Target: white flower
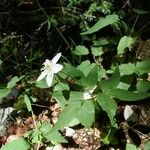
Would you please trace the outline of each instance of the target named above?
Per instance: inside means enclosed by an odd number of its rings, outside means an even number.
[[[58,53],[52,60],[46,59],[44,63],[43,64],[43,68],[40,70],[42,71],[40,75],[37,80],[38,81],[39,81],[46,77],[46,81],[49,87],[52,85],[53,78],[55,73],[57,73],[62,70],[63,66],[59,64],[57,64],[57,63],[61,56],[61,53]]]
[[[65,135],[69,137],[73,137],[74,133],[75,135],[75,130],[73,130],[73,129],[69,127],[65,127],[66,131]]]
[[[85,91],[83,93],[83,98],[84,100],[88,100],[93,98],[93,95],[92,95],[97,86],[95,85],[92,90],[88,91],[89,92]]]

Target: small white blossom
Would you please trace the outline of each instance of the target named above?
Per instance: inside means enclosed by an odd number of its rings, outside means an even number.
[[[75,135],[75,130],[73,130],[73,129],[69,127],[65,127],[66,132],[65,135],[69,137],[73,137],[74,133]]]
[[[43,64],[43,68],[40,70],[42,71],[40,75],[37,80],[38,81],[39,81],[46,77],[46,81],[48,86],[50,87],[52,84],[53,78],[55,73],[57,73],[62,70],[63,66],[59,64],[57,64],[57,63],[61,56],[61,53],[58,53],[52,60],[46,59],[44,63]]]
[[[93,89],[87,92],[88,91],[83,92],[83,98],[84,100],[88,100],[93,98],[93,95],[92,95],[97,86],[94,86]]]

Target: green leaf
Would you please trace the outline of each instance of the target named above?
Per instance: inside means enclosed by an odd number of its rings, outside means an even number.
[[[25,94],[24,97],[24,101],[26,105],[29,112],[33,111],[32,110],[31,103],[29,98],[28,95]]]
[[[124,36],[120,39],[117,49],[117,53],[119,54],[123,54],[124,53],[126,48],[129,48],[130,49],[132,45],[133,43],[134,45],[135,39],[134,38],[126,36]]]
[[[110,79],[106,80],[101,80],[100,82],[100,86],[103,91],[104,92],[108,92],[112,89],[116,88],[119,84],[120,80],[120,75],[118,67],[117,67],[114,72]]]
[[[101,66],[99,66],[98,69],[98,81],[101,81],[101,79],[106,77],[106,70]]]
[[[63,69],[63,72],[69,77],[73,78],[77,77],[81,77],[85,75],[81,72],[83,71],[81,71],[77,68],[76,68],[71,65],[67,63],[65,63],[65,65]]]
[[[141,62],[137,63],[137,67],[138,71],[141,75],[147,73],[149,73],[150,71],[150,59],[146,59],[148,60],[145,60]]]
[[[29,150],[30,149],[30,145],[24,138],[20,137],[18,138],[17,139],[10,142],[5,145],[4,144],[1,148],[1,150]]]
[[[38,81],[36,81],[36,87],[42,88],[42,89],[46,88],[50,88],[49,87],[47,84],[45,79]]]
[[[75,102],[83,100],[83,93],[81,92],[72,91],[71,90],[70,95],[68,102],[69,103]]]
[[[86,128],[90,128],[92,125],[94,121],[95,117],[95,108],[93,102],[94,101],[84,101],[82,105],[78,111],[77,113],[77,117],[83,126],[84,125]]]
[[[121,76],[126,75],[130,75],[134,73],[137,73],[137,69],[135,64],[129,63],[127,64],[123,64],[119,65],[119,68]]]
[[[150,150],[150,141],[146,142],[144,146],[144,150]]]
[[[110,92],[112,96],[113,96],[121,100],[122,101],[136,101],[144,99],[150,97],[150,93],[135,93],[133,92],[120,89],[112,89]]]
[[[53,96],[58,104],[61,108],[64,108],[67,102],[63,95],[63,93],[59,91],[60,92],[55,92],[54,91]]]
[[[60,115],[58,120],[55,125],[51,130],[50,133],[51,133],[64,127],[68,126],[76,117],[77,112],[81,106],[82,102],[83,101],[78,101],[76,102],[70,103],[69,105],[64,108]]]
[[[60,82],[54,87],[54,92],[58,91],[69,90],[69,88],[68,84]]]
[[[76,68],[83,72],[83,73],[86,77],[90,71],[95,67],[95,65],[93,62],[91,65],[90,61],[86,60],[88,61],[84,61]],[[85,68],[86,68],[86,69],[85,70]]]
[[[16,86],[16,83],[21,80],[24,76],[22,76],[19,78],[16,76],[14,77],[8,82],[7,87],[9,89],[10,89]]]
[[[91,50],[93,55],[96,56],[100,56],[104,53],[102,49],[102,47],[92,47]]]
[[[79,55],[85,55],[89,54],[89,53],[88,49],[84,46],[80,45],[78,45],[73,52],[74,54]]]
[[[139,80],[136,86],[137,87],[137,91],[140,92],[148,92],[149,89],[150,91],[150,81]]]
[[[3,88],[5,89],[0,89],[0,99],[1,99],[7,96],[11,91],[11,89]]]
[[[117,105],[114,99],[113,100],[110,96],[103,93],[99,93],[97,99],[97,100],[99,104],[102,108],[107,113],[109,118],[111,122],[111,125],[114,126],[116,122],[115,123],[115,118],[114,118],[116,113],[117,107]]]
[[[1,66],[3,62],[2,61],[0,58],[0,66]]]
[[[82,35],[91,34],[98,31],[103,28],[114,23],[118,22],[119,20],[118,15],[112,14],[113,15],[108,15],[104,18],[100,18],[100,20],[92,27],[87,31],[80,34]]]
[[[138,150],[138,149],[135,145],[131,144],[126,144],[126,149],[124,150]]]
[[[140,15],[146,14],[150,12],[149,11],[145,11],[140,9],[133,9],[134,12]]]

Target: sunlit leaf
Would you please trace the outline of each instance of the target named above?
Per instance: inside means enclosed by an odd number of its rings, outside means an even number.
[[[104,18],[100,18],[100,20],[92,27],[87,31],[80,34],[82,35],[91,34],[98,31],[103,28],[107,26],[117,22],[118,21],[119,21],[118,15],[112,14],[113,15],[109,15]]]
[[[5,145],[4,144],[1,148],[1,150],[29,150],[30,149],[30,145],[24,138],[20,137],[18,138],[17,139],[10,142]]]
[[[80,120],[81,124],[88,128],[90,128],[94,121],[95,115],[95,110],[94,105],[92,101],[84,101],[82,105],[78,111],[77,114],[77,118]]]
[[[32,110],[31,103],[29,98],[25,93],[24,97],[24,101],[26,105],[29,112],[33,111]]]
[[[5,89],[0,89],[0,99],[1,99],[7,96],[11,91],[11,89],[3,88]]]
[[[123,54],[124,53],[126,48],[129,48],[130,49],[133,44],[134,44],[135,40],[134,38],[126,36],[124,36],[120,39],[117,49],[117,53],[119,54]]]

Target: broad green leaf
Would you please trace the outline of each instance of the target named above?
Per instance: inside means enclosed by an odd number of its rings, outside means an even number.
[[[32,110],[31,103],[29,98],[25,93],[24,97],[24,101],[26,105],[29,112],[33,111]]]
[[[59,92],[55,92],[54,91],[53,96],[58,104],[61,108],[64,108],[66,103],[67,103],[66,99],[64,97],[62,92],[60,90]]]
[[[50,141],[50,142],[54,144],[63,143],[68,143],[68,141],[57,131],[51,133],[50,134],[45,136],[46,139]]]
[[[139,150],[135,145],[131,144],[126,144],[126,149],[124,150]]]
[[[87,61],[84,61],[76,68],[83,72],[86,77],[90,71],[95,67],[95,65],[93,62],[91,65],[90,61],[86,60]],[[85,68],[86,68],[86,69],[85,70]]]
[[[42,122],[42,123],[39,128],[39,129],[43,136],[45,138],[49,141],[53,143],[53,144],[62,143],[67,143],[67,139],[66,141],[63,136],[57,131],[54,132],[50,134],[47,134],[49,131],[50,133],[51,127],[50,123],[46,122]]]
[[[146,142],[144,146],[144,150],[150,150],[150,141]]]
[[[137,86],[137,91],[140,92],[148,92],[146,91],[150,90],[150,81],[139,80],[137,83],[136,88]]]
[[[0,89],[0,99],[1,99],[7,96],[11,91],[11,89],[3,88],[5,89]]]
[[[149,73],[150,71],[150,59],[146,59],[148,60],[145,60],[141,62],[137,63],[137,67],[138,71],[141,75],[145,73]]]
[[[19,78],[16,76],[14,77],[8,82],[7,87],[9,89],[10,89],[16,86],[16,83],[21,80],[24,76],[22,76]]]
[[[114,72],[110,79],[106,80],[101,80],[100,82],[100,86],[104,93],[105,92],[110,91],[112,89],[116,88],[118,85],[120,81],[120,75],[118,67],[117,67]]]
[[[87,101],[85,100],[80,108],[77,113],[77,117],[80,121],[82,125],[83,125],[87,128],[90,128],[92,125],[94,121],[95,117],[95,108],[93,102],[94,101]]]
[[[74,54],[79,55],[85,55],[89,54],[89,53],[88,49],[84,46],[80,45],[78,45],[73,52]]]
[[[119,20],[118,15],[112,14],[113,15],[108,15],[104,18],[100,18],[100,20],[92,27],[87,31],[80,34],[82,35],[91,34],[98,31],[103,28],[114,23],[118,22]]]
[[[144,99],[150,97],[150,93],[135,93],[133,92],[120,89],[112,89],[110,92],[112,96],[113,96],[117,98],[122,101],[136,101]]]
[[[101,79],[106,77],[106,70],[101,66],[99,66],[98,69],[98,81],[101,81]]]
[[[76,68],[71,65],[67,63],[65,63],[63,70],[64,73],[69,77],[73,78],[77,77],[81,77],[85,75],[81,72],[83,71],[81,71],[77,68]]]
[[[98,38],[100,39],[93,40],[93,46],[98,47],[109,44],[109,43],[108,39],[104,38]]]
[[[45,79],[41,80],[36,82],[36,87],[43,88],[41,89],[45,88],[49,88],[49,86],[47,84]]]
[[[145,11],[140,9],[133,9],[134,12],[140,15],[146,14],[150,12],[149,11]]]
[[[121,76],[126,75],[130,75],[134,73],[137,73],[137,69],[135,64],[129,63],[127,64],[123,64],[119,65],[119,68]]]
[[[46,133],[49,134],[53,132],[69,125],[76,117],[77,112],[81,106],[82,102],[83,101],[76,101],[78,102],[71,103],[63,109],[63,110],[60,115],[58,120],[53,128],[51,129],[50,133]]]
[[[77,81],[77,84],[83,86],[87,88],[91,88],[89,87],[94,86],[97,84],[98,74],[98,66],[95,65],[90,71],[87,76],[82,77],[81,79]]]
[[[115,124],[115,118],[114,118],[116,113],[117,107],[117,105],[114,99],[113,100],[110,96],[103,93],[99,93],[97,99],[97,100],[99,104],[102,108],[107,113],[109,118],[111,122],[111,125],[114,126]]]
[[[92,47],[91,50],[93,55],[96,56],[100,56],[104,53],[102,49],[102,47]]]
[[[117,49],[117,53],[119,54],[123,54],[124,53],[126,48],[129,48],[130,49],[132,45],[133,43],[134,45],[135,39],[134,38],[126,36],[124,36],[120,39]]]
[[[116,87],[119,89],[128,90],[130,86],[131,85],[123,82],[120,82],[118,86]]]
[[[1,150],[29,150],[31,146],[30,145],[24,138],[21,137],[17,138],[17,139],[10,142],[6,144],[1,147]]]
[[[75,102],[83,100],[83,93],[81,92],[72,91],[71,90],[70,95],[68,102],[69,103]]]
[[[54,87],[54,92],[58,91],[69,90],[69,88],[68,84],[60,82]]]

